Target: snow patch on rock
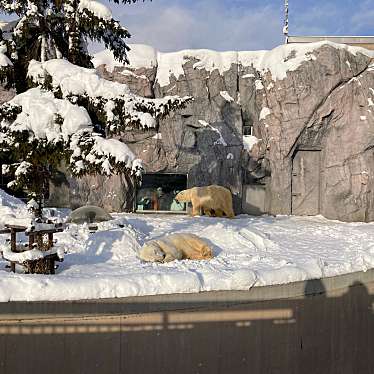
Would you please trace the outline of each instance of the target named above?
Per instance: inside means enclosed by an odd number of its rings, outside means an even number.
[[[151,47],[144,46],[130,45],[133,50],[129,55],[130,63],[130,67],[136,68],[141,67],[158,67],[156,80],[162,87],[170,84],[170,79],[173,75],[177,79],[185,74],[183,66],[187,61],[193,61],[193,69],[204,69],[209,72],[216,70],[222,75],[230,69],[233,64],[254,68],[262,75],[270,73],[273,80],[282,80],[286,78],[288,72],[297,70],[301,64],[310,61],[315,61],[317,58],[315,51],[324,46],[329,46],[337,49],[344,50],[353,55],[360,53],[372,58],[374,58],[374,52],[363,48],[350,46],[326,41],[321,42],[300,44],[286,44],[269,51],[235,51],[219,52],[205,49],[195,50],[183,50],[178,52],[166,53],[158,52]],[[109,58],[103,52],[99,52],[94,66],[98,66],[100,59],[104,59],[109,66],[113,64],[105,59]],[[246,74],[241,78],[255,78],[254,74]]]
[[[271,114],[271,110],[267,107],[266,107],[262,108],[262,109],[260,113],[259,119],[260,121],[265,119],[265,118]]]
[[[227,143],[223,137],[222,134],[219,129],[218,129],[214,127],[210,124],[207,122],[203,120],[199,120],[199,122],[202,126],[207,127],[208,127],[219,135],[219,137],[214,143],[214,145],[222,145],[226,147],[227,145]]]
[[[243,66],[249,66],[253,67],[262,74],[270,73],[273,80],[282,80],[286,78],[288,72],[297,70],[302,63],[309,61],[314,61],[318,58],[313,53],[318,49],[326,45],[330,46],[334,48],[346,51],[353,55],[360,53],[372,58],[374,58],[374,52],[363,48],[350,46],[342,44],[338,44],[327,41],[320,41],[322,42],[299,44],[300,45],[288,44],[282,45],[270,51],[243,52],[239,52],[238,62]]]
[[[263,90],[264,88],[264,87],[261,80],[256,80],[255,82],[255,86],[256,90]]]
[[[161,87],[166,86],[170,83],[171,75],[178,79],[180,76],[184,75],[183,65],[189,61],[196,61],[193,65],[193,69],[204,69],[210,72],[217,70],[222,75],[231,68],[232,64],[237,64],[237,52],[218,52],[205,49],[199,50],[185,50],[177,52],[167,53],[163,53],[159,52],[157,56],[158,61],[158,65],[156,81],[160,84]]]
[[[246,74],[242,76],[243,79],[254,78],[255,78],[255,75],[251,73],[252,74]]]
[[[162,138],[162,134],[160,133],[156,133],[152,138],[152,139],[161,140]]]
[[[252,135],[244,135],[243,138],[243,145],[245,150],[249,152],[250,152],[255,145],[260,142],[261,139],[259,139],[256,137]]]
[[[128,67],[132,69],[146,68],[150,68],[157,67],[157,58],[158,52],[154,48],[147,45],[139,44],[129,44],[130,49],[131,50],[127,52],[127,56],[130,63]],[[101,65],[105,65],[107,70],[112,73],[115,67],[127,67],[122,63],[117,61],[114,57],[112,51],[108,50],[104,50],[95,54],[92,61],[95,68]]]
[[[220,94],[226,101],[230,102],[234,102],[235,100],[231,97],[227,91],[221,91]]]

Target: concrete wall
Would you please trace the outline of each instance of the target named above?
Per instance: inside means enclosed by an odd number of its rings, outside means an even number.
[[[49,303],[12,302],[0,304],[0,374],[39,373],[88,374],[203,373],[288,373],[335,373],[340,374],[373,373],[374,359],[372,352],[374,344],[374,270],[331,279],[302,282],[284,286],[257,288],[242,292],[216,292],[186,295],[175,295],[81,302]]]
[[[260,215],[264,214],[268,212],[266,205],[266,185],[243,185],[243,190],[242,213],[246,214],[255,215]]]

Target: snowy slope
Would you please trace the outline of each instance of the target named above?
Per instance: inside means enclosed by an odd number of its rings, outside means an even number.
[[[183,216],[153,216],[129,214],[120,214],[113,220],[99,225],[99,231],[91,235],[85,226],[71,225],[66,232],[56,235],[60,244],[65,244],[69,251],[55,276],[13,274],[5,270],[5,262],[0,260],[0,301],[19,300],[69,300],[177,293],[186,293],[215,290],[247,290],[254,286],[270,285],[331,276],[374,268],[374,224],[351,224],[329,221],[321,217],[302,218],[292,217],[258,217],[240,216],[232,220],[203,217],[194,218]],[[215,256],[211,261],[184,261],[161,264],[143,263],[137,256],[137,251],[145,241],[172,232],[186,232],[195,233],[208,240],[213,247]],[[4,243],[7,235],[0,235],[0,244]]]
[[[27,225],[30,221],[30,217],[27,211],[26,204],[20,200],[8,194],[4,191],[0,189],[0,229],[4,229],[4,224],[12,224]],[[3,243],[4,236],[2,236],[0,240]]]
[[[285,79],[288,71],[294,71],[304,62],[318,59],[314,52],[323,46],[328,45],[341,50],[345,50],[354,55],[360,53],[368,56],[374,58],[374,52],[363,48],[350,46],[326,41],[322,41],[314,43],[281,45],[269,51],[235,51],[219,52],[205,49],[195,50],[184,50],[176,52],[166,53],[158,52],[154,48],[144,45],[130,45],[133,51],[129,53],[130,68],[136,69],[140,67],[153,67],[157,66],[157,74],[156,79],[160,86],[167,86],[170,82],[170,77],[173,76],[178,79],[180,75],[184,75],[183,65],[189,60],[196,60],[193,66],[194,69],[204,69],[210,72],[217,69],[222,74],[230,69],[232,64],[242,65],[244,67],[252,67],[257,70],[260,74],[271,73],[273,80],[280,80]],[[96,67],[103,64],[107,66],[108,71],[113,71],[114,67],[123,65],[115,61],[110,51],[103,51],[96,54],[93,62]]]

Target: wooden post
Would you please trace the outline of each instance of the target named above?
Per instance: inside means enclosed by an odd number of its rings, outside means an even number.
[[[48,249],[51,249],[53,246],[53,233],[48,233]]]
[[[38,249],[42,251],[43,249],[43,234],[39,233],[35,234],[36,238],[36,242],[38,246]]]
[[[11,229],[11,250],[12,252],[16,252],[16,231],[15,229]],[[11,262],[11,272],[15,273],[15,262]]]
[[[29,236],[29,249],[31,250],[34,243],[34,235],[30,233]]]
[[[54,258],[55,257],[51,258],[47,261],[49,261],[49,266],[50,274],[55,274]]]
[[[12,228],[11,231],[11,250],[12,252],[16,252],[16,230]]]

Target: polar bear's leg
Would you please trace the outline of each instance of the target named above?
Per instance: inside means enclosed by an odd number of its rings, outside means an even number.
[[[161,248],[165,255],[163,262],[170,262],[176,260],[181,260],[183,256],[183,253],[177,248],[175,246],[167,237],[160,240],[158,240],[158,242]]]
[[[233,209],[233,207],[232,198],[230,194],[227,201],[225,201],[225,206],[224,210],[225,214],[228,218],[233,218],[235,217],[235,213]]]
[[[220,210],[222,213],[222,217],[224,216],[228,218],[234,218],[235,216],[235,214],[232,207],[225,206],[225,207],[220,209]]]
[[[235,214],[233,208],[232,196],[231,192],[227,191],[227,193],[225,193],[221,194],[221,199],[219,203],[220,207],[227,218],[234,218],[235,216]]]
[[[167,255],[165,256],[163,261],[164,263],[171,262],[177,259],[177,258],[170,253],[167,253],[169,254],[165,254]]]
[[[201,211],[202,207],[201,206],[196,199],[194,199],[191,201],[192,205],[192,216],[196,216],[201,215]]]
[[[234,213],[233,209],[227,209],[229,210],[225,211],[225,216],[226,214],[227,218],[233,218],[235,217],[235,213]]]
[[[209,208],[203,208],[204,215],[211,217],[215,216],[214,210]]]
[[[215,209],[215,215],[216,217],[220,217],[220,218],[224,216],[224,211],[221,209]]]
[[[214,257],[211,249],[206,242],[202,239],[193,234],[173,234],[168,237],[168,239],[176,248],[182,252],[184,259],[199,260],[208,259]]]

